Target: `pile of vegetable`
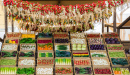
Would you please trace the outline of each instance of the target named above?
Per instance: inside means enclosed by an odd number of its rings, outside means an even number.
[[[101,38],[89,38],[88,41],[89,44],[103,44],[103,39]]]
[[[33,59],[23,59],[19,60],[19,65],[33,65],[31,66],[35,65],[35,60]]]
[[[1,51],[2,55],[2,57],[16,57],[17,53],[17,51],[9,52],[5,51]]]
[[[90,67],[81,68],[80,66],[80,68],[76,67],[75,68],[75,74],[91,74],[91,72],[92,72]]]
[[[35,38],[35,34],[23,34],[22,33],[21,38]]]
[[[109,45],[111,44],[107,45],[107,49],[110,50],[123,50],[123,46],[121,45]]]
[[[71,59],[67,58],[59,58],[57,59],[56,57],[55,61],[55,65],[71,65]]]
[[[0,73],[3,74],[16,74],[17,68],[15,67],[1,67],[0,69]]]
[[[55,38],[55,43],[68,43],[70,41],[66,38],[67,39],[62,39],[61,37],[61,39],[57,38],[56,40]]]
[[[86,60],[82,59],[79,59],[81,60],[76,59],[75,61],[74,59],[74,65],[90,65],[91,61],[90,63],[90,59],[84,59]]]
[[[30,67],[31,68],[18,68],[17,70],[17,74],[25,74],[29,75],[30,74],[34,74],[35,72],[34,68]]]
[[[119,38],[105,38],[106,45],[107,44],[120,44],[119,40],[117,39]]]
[[[30,52],[25,53],[27,52],[20,52],[19,56],[22,57],[34,57],[34,52],[32,51],[28,51]]]
[[[8,33],[6,35],[7,38],[19,38],[21,33],[10,33],[12,34]]]
[[[0,65],[16,65],[16,59],[1,59],[0,61]]]
[[[36,48],[35,44],[21,44],[21,50],[35,50]]]
[[[96,68],[94,69],[95,73],[96,74],[111,74],[111,70],[108,68]]]
[[[103,52],[91,52],[91,56],[94,57],[107,57],[107,54]]]
[[[37,74],[43,74],[41,75],[48,74],[53,74],[53,68],[37,68]]]
[[[45,44],[38,44],[38,50],[53,50],[53,44],[52,43],[49,43]]]
[[[46,52],[44,53],[40,52],[39,55],[39,57],[53,57],[53,53]]]
[[[104,59],[101,58],[97,59],[93,59],[92,61],[94,66],[95,65],[109,65],[108,59]]]
[[[72,50],[86,50],[87,47],[86,44],[72,44]]]
[[[24,38],[20,40],[20,44],[23,43],[35,43],[37,41],[35,39],[29,38]]]
[[[18,39],[12,39],[14,40],[7,39],[9,40],[5,40],[5,43],[16,44],[18,44]]]
[[[69,37],[68,34],[64,33],[60,34],[54,34],[54,38],[60,38],[65,37]]]
[[[90,50],[105,50],[104,47],[104,45],[90,45]]]
[[[117,51],[119,52],[108,52],[110,57],[125,57],[125,53],[123,52]]]
[[[73,57],[89,57],[89,53],[87,52],[82,52],[84,53],[79,52],[81,53],[77,52],[74,52],[73,55]]]
[[[52,37],[52,33],[46,32],[48,33],[38,33],[38,38],[51,38]]]
[[[55,73],[58,74],[72,74],[73,72],[72,68],[66,68],[62,67],[60,68],[56,67],[55,69]]]
[[[38,59],[37,64],[40,65],[53,65],[55,63],[53,61],[55,60],[51,59]]]
[[[52,39],[46,39],[44,40],[38,40],[37,43],[52,43]]]
[[[127,75],[129,75],[130,73],[128,68],[113,68],[114,74]]]
[[[73,38],[85,38],[85,34],[83,33],[72,33],[69,35]]]
[[[3,44],[2,49],[3,50],[17,50],[18,45],[14,44]]]
[[[100,38],[100,34],[87,34],[87,38]]]
[[[111,58],[112,64],[115,65],[128,65],[128,61],[126,59],[122,58]]]
[[[55,45],[55,50],[69,50],[69,45]]]
[[[62,51],[56,50],[56,57],[71,57],[71,53],[67,51]]]
[[[86,39],[76,38],[72,38],[71,41],[72,44],[86,44]]]
[[[109,37],[118,37],[118,34],[116,33],[106,33],[108,34],[103,34],[103,36],[104,38]]]

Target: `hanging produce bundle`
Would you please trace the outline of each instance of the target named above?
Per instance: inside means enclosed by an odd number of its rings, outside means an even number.
[[[72,31],[70,32],[82,31],[95,28],[94,27],[93,24],[95,21],[99,21],[103,18],[108,19],[111,15],[112,17],[112,8],[113,8],[122,4],[123,4],[123,0],[119,1],[110,1],[112,0],[99,1],[96,3],[88,4],[84,4],[78,5],[80,4],[66,6],[50,5],[51,4],[43,5],[42,5],[38,3],[29,3],[28,1],[16,0],[4,0],[3,2],[5,7],[7,8],[7,14],[10,20],[11,19],[16,20],[19,24],[19,28],[24,30],[37,31],[49,32],[53,31],[60,32]]]

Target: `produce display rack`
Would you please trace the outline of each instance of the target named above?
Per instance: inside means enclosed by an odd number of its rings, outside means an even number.
[[[55,43],[55,38],[56,38],[58,37],[54,37],[54,35],[52,35],[52,38],[39,38],[37,34],[34,39],[36,40],[36,42],[32,44],[35,44],[35,51],[33,50],[21,50],[21,44],[25,44],[26,46],[26,43],[18,43],[17,52],[17,56],[15,57],[5,57],[5,58],[1,56],[3,54],[0,53],[1,55],[0,55],[1,59],[16,59],[16,65],[10,65],[12,66],[6,65],[0,66],[3,67],[11,67],[24,68],[33,67],[35,69],[35,73],[33,74],[28,74],[31,75],[42,75],[40,74],[36,74],[37,72],[37,70],[36,69],[41,67],[42,68],[53,68],[53,74],[45,74],[48,75],[107,75],[105,74],[95,74],[94,69],[95,68],[110,68],[111,74],[106,74],[109,75],[115,75],[113,69],[113,67],[128,68],[130,67],[130,64],[125,66],[117,65],[113,66],[111,59],[112,57],[111,58],[108,52],[113,52],[120,51],[126,53],[124,52],[124,48],[123,46],[123,50],[109,50],[107,49],[107,45],[105,41],[105,38],[98,33],[97,34],[101,36],[95,38],[99,38],[103,39],[103,44],[100,45],[104,45],[104,50],[90,50],[90,45],[91,45],[88,41],[87,34],[85,40],[87,41],[85,41],[86,46],[86,50],[72,50],[72,42],[70,40],[73,38],[77,38],[76,37],[72,37],[71,38],[70,33],[65,33],[64,34],[68,34],[68,37],[63,37],[65,39],[66,38],[70,41],[68,43]],[[65,51],[67,51],[71,53],[71,57],[56,57],[56,52],[55,52],[56,50],[55,45],[69,45],[69,49]],[[51,39],[52,41],[53,46],[53,50],[38,50],[38,39]],[[73,72],[74,73],[68,74],[59,74],[55,73],[55,68],[57,68],[58,67],[68,67],[72,68]],[[75,74],[75,67],[91,67],[91,74]],[[71,59],[71,65],[55,65],[55,59],[57,58],[67,58]],[[27,65],[19,65],[19,60],[23,59],[27,58],[25,59],[31,59],[35,60],[35,65],[31,66]],[[38,59],[53,59],[53,65],[38,65],[37,63]],[[106,65],[100,65],[98,66],[93,64],[93,59],[106,59],[108,63],[107,67]],[[90,64],[88,65],[74,65],[74,60],[77,60],[80,59],[78,60],[83,59],[85,60],[88,59],[90,60]],[[21,57],[19,56],[21,51],[26,52],[33,51],[35,53],[34,56],[35,57]],[[89,56],[90,57],[73,57],[73,53],[75,52],[79,52],[80,53],[84,52],[88,52]],[[93,52],[102,52],[106,54],[106,57],[92,57],[91,53]],[[39,57],[39,52],[50,52],[54,55],[51,57]],[[8,39],[19,39],[19,41],[20,41],[22,34],[20,34],[20,37],[16,38],[5,38],[5,40]],[[128,56],[130,57],[128,54],[127,56],[125,55],[124,59],[128,60],[127,58]],[[4,42],[2,45],[2,47],[8,43]],[[15,51],[13,50],[4,50],[10,52]],[[115,37],[119,40],[120,42],[120,38],[119,37]],[[22,74],[13,74],[16,75],[24,75]],[[116,45],[121,45],[121,43],[119,44],[113,44]],[[55,33],[58,34],[63,34],[63,33]],[[61,35],[59,38],[63,38],[62,37]],[[30,42],[29,45],[31,45]],[[95,34],[97,33],[92,33]],[[93,36],[92,38],[94,39]],[[44,43],[39,43],[42,44]],[[1,50],[3,51],[2,48]],[[63,51],[65,50],[60,50]],[[10,32],[9,34],[11,34]],[[26,34],[25,32],[24,34]],[[28,32],[27,34],[29,34]],[[120,58],[122,58],[121,56]],[[2,73],[1,75],[3,75]],[[7,75],[9,75],[8,73]]]

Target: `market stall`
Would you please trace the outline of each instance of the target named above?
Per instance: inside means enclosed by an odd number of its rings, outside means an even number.
[[[96,21],[100,21],[100,20],[109,18],[112,14],[112,10],[116,6],[123,4],[123,1],[99,1],[98,3],[86,4],[72,6],[72,5],[68,6],[48,5],[42,5],[38,3],[36,4],[23,1],[19,0],[4,0],[4,5],[7,10],[8,19],[9,18],[10,18],[19,23],[19,28],[20,30],[24,30],[26,32],[18,32],[6,33],[5,36],[4,41],[2,45],[1,53],[0,66],[1,64],[0,70],[0,74],[3,75],[128,75],[130,74],[129,69],[130,63],[129,54],[126,56],[123,44],[121,44],[121,41],[119,37],[119,34],[115,32],[109,33],[101,33],[103,34],[97,33],[84,33],[86,30],[94,28],[93,23]]]

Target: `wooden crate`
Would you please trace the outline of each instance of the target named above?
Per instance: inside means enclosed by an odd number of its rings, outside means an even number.
[[[122,47],[123,49],[121,50],[124,50],[124,46],[121,44],[106,44],[107,49],[109,52],[108,47],[108,45],[118,45],[116,46],[121,45],[122,45]],[[118,51],[120,51],[119,49]]]
[[[64,65],[66,66],[57,66],[56,64],[55,69],[56,71],[56,68],[71,68],[72,70],[73,71],[73,70],[72,66]],[[73,72],[70,74],[64,74],[56,73],[55,71],[55,75],[73,75]]]
[[[110,62],[113,68],[114,67],[129,67],[129,65],[113,65],[111,58],[110,57]],[[123,58],[126,59],[128,62],[127,58]]]
[[[12,68],[16,67],[16,71],[17,69],[17,67],[15,66],[1,66],[0,68],[9,67],[7,68]],[[1,74],[1,70],[0,72],[0,75],[18,75],[16,74]]]
[[[37,58],[37,66],[53,66],[55,62],[54,58],[50,58],[46,57],[45,58]],[[44,64],[40,65],[38,64],[38,60],[43,60],[44,59],[46,60],[53,59],[53,64]]]
[[[92,58],[92,65],[95,66],[110,66],[110,63],[108,58],[106,57],[107,58],[103,58],[99,57],[101,58],[98,57],[96,58]],[[94,65],[94,60],[97,59],[98,60],[103,59],[107,61],[107,65]]]
[[[119,50],[116,50],[112,51],[114,50],[109,50],[108,54],[109,58],[126,58],[126,57],[125,52],[123,50],[117,51]],[[123,52],[123,53],[125,56],[125,57],[110,57],[109,52]]]
[[[101,36],[101,34],[99,33],[87,33],[86,36],[86,38],[100,38]],[[99,37],[88,37],[89,34],[95,35],[99,35]]]
[[[91,66],[86,66],[80,65],[82,66],[74,66],[74,74],[77,75],[93,75],[93,71]],[[81,68],[80,67],[82,68],[89,67],[91,68],[91,74],[76,74],[75,71],[75,67]]]
[[[16,60],[16,61],[15,65],[1,65],[1,67],[4,66],[15,66],[15,68],[17,64],[17,60],[16,57],[8,57],[5,59],[12,59]],[[1,58],[1,60],[4,59],[6,58]]]
[[[32,59],[35,58],[35,51],[33,51],[34,55],[34,57],[20,57],[20,52],[25,52],[23,53],[31,52],[29,51],[25,50],[27,51],[24,50],[23,51],[19,51],[19,55],[18,56],[20,60],[21,58],[24,59],[28,58]]]
[[[21,36],[21,32],[9,32],[6,34],[6,38],[20,38]],[[18,34],[20,35],[17,37],[8,37],[11,35],[15,35],[13,34],[17,35],[15,34],[19,35]]]
[[[37,44],[37,48],[38,52],[43,52],[50,51],[54,51],[52,50],[40,50],[38,49],[38,45],[43,44],[44,45],[46,43],[39,43],[41,44]],[[52,42],[52,44],[53,44],[53,43]]]
[[[31,45],[35,46],[35,49],[33,50],[28,50],[26,49],[26,51],[31,51],[35,51],[36,49],[36,44],[34,43],[24,43],[20,44],[20,51],[24,51],[25,51],[25,50],[22,50],[21,46],[22,48],[22,45],[27,45],[25,46]]]
[[[88,53],[88,54],[90,58],[89,51],[85,50],[79,51],[76,50],[75,52],[73,49],[72,54],[73,58],[81,58],[81,57],[74,57],[73,54],[74,53]],[[82,58],[86,58],[87,57],[83,57]]]
[[[93,69],[94,73],[94,75],[113,75],[112,71],[110,66],[99,66],[101,67],[97,66],[94,66]],[[102,69],[107,69],[105,68],[110,69],[111,73],[112,74],[95,74],[95,70],[94,69],[97,69],[95,68]]]
[[[17,54],[16,57],[2,57],[2,51],[1,54],[1,58],[9,59],[12,58],[17,59],[18,52],[17,50]],[[10,50],[12,51],[8,50],[10,51],[6,51],[11,53],[16,50]]]
[[[53,51],[46,50],[42,51],[40,51],[42,50],[38,51],[37,57],[40,58],[54,58],[54,54]],[[39,53],[47,53],[45,52],[52,53],[53,57],[39,57]]]
[[[34,40],[36,36],[35,33],[27,32],[28,33],[24,32],[26,33],[21,33],[21,38],[23,38],[22,35],[25,34],[29,35],[30,34],[34,34],[35,35]],[[29,38],[31,38],[30,36]]]
[[[114,71],[112,67],[113,73],[113,75],[125,75],[121,73],[123,72],[120,73],[122,74],[114,74]],[[122,69],[124,68],[119,68]],[[130,75],[130,74],[126,74],[129,75]],[[126,69],[128,69],[127,67]]]
[[[71,32],[70,35],[71,38],[85,38],[85,33],[81,32],[83,33],[75,33]],[[78,36],[75,36],[76,35]]]
[[[117,38],[120,43],[118,43],[121,44],[121,41],[119,37],[117,37]],[[107,38],[102,38],[104,39],[104,43],[107,44],[105,40]],[[113,38],[113,37],[112,36],[112,38]],[[118,45],[118,44],[117,44],[117,45]]]
[[[88,57],[84,58],[86,57],[76,57],[78,58],[73,58],[73,63],[75,59],[76,60],[89,60],[90,65],[89,63],[89,65],[75,65],[74,63],[74,66],[80,66],[78,67],[83,66],[91,66],[91,62],[90,58]]]
[[[103,38],[87,38],[88,43],[89,45],[92,44],[98,44],[96,43],[90,43],[90,39],[102,39],[102,43],[100,44],[104,44],[104,42]]]
[[[86,39],[87,38],[72,38],[71,40],[71,44],[87,44]],[[84,40],[83,43],[76,43],[72,42],[73,39]]]
[[[35,66],[18,66],[18,68],[31,68],[29,67],[34,68],[34,72],[35,70]],[[16,74],[19,75],[28,75],[26,74]],[[35,75],[35,71],[34,74],[28,74],[31,75]]]
[[[17,51],[18,48],[18,44],[14,44],[14,45],[16,45],[17,46],[16,49],[10,50],[3,50],[3,46],[6,45],[13,45],[13,44],[5,43],[2,44],[2,49],[0,50],[5,51]]]
[[[18,66],[35,66],[35,58],[25,57],[27,58],[19,58],[18,61]],[[21,65],[20,62],[21,61],[25,59],[30,60],[34,60],[34,65]]]
[[[55,64],[54,62],[55,66],[71,66],[73,64],[72,61],[71,57],[64,57],[60,58],[62,57],[58,57],[54,59],[56,60],[57,59],[65,59],[63,58],[67,59],[71,59],[71,64],[69,65],[62,65],[56,64],[56,61],[55,62]]]
[[[89,45],[89,49],[90,51],[94,51],[92,50],[91,50],[90,45],[104,45],[104,50],[100,50],[103,51],[106,51],[106,45],[102,44],[91,44]],[[99,51],[99,50],[93,50],[95,51]]]
[[[55,39],[68,39],[68,44],[70,41],[69,37],[64,37],[66,38],[54,38],[54,43],[57,44],[55,41]],[[64,43],[57,43],[60,44],[66,44]]]
[[[108,57],[107,54],[107,52],[103,50],[92,50],[91,49],[90,54],[92,58],[96,58],[97,57],[92,57],[92,53],[94,53],[95,52],[100,54],[101,53],[105,54],[107,56],[105,57],[101,57],[104,58]],[[97,58],[99,58],[98,56]]]
[[[108,38],[103,35],[107,34],[112,34],[110,33],[119,34],[116,32],[106,32],[102,33],[102,37],[104,38]],[[118,36],[119,38],[119,35]]]
[[[88,51],[88,48],[86,43],[86,50],[73,50],[73,49],[72,47],[72,51]],[[71,44],[71,48],[72,46],[74,44]],[[76,46],[77,48],[77,43]],[[81,46],[83,45],[82,43]]]
[[[66,38],[66,37],[69,37],[69,35],[68,32],[55,32],[53,35],[54,35],[54,38],[57,38],[57,37],[55,37],[55,35],[61,35],[61,36],[59,36],[58,38]],[[64,33],[66,35],[66,37],[65,36],[63,36]]]
[[[70,52],[71,53],[70,57],[56,57],[56,50],[55,53],[55,58],[71,58],[72,56],[72,55],[71,51],[67,51],[65,52]],[[60,51],[61,51],[61,50],[60,49]],[[62,49],[62,51],[63,51],[63,50]]]
[[[65,51],[70,51],[70,43],[64,44],[55,44],[54,42],[55,46],[55,50],[59,50],[57,49],[57,45],[67,45],[68,47],[68,49],[66,50],[62,50]],[[61,49],[60,51],[62,51]]]
[[[17,41],[19,42],[14,44],[19,44],[20,40],[17,38],[5,38],[4,41],[5,44],[6,42],[6,40],[19,40]],[[7,44],[9,44],[8,42]]]
[[[41,44],[43,43],[38,43],[38,40],[52,40],[52,38],[37,38],[37,44]],[[48,43],[44,43],[42,44],[46,44]],[[53,41],[52,42],[53,44]]]
[[[36,75],[55,75],[53,74],[37,74],[37,68],[52,68],[53,70],[53,66],[37,66],[36,69]],[[53,71],[52,73],[54,73]]]
[[[33,43],[19,43],[22,44],[35,44],[36,42],[36,41]],[[33,40],[37,40],[35,38],[31,38]],[[25,38],[22,38],[18,41],[20,41]]]

